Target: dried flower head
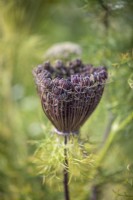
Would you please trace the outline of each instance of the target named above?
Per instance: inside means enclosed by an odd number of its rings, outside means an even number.
[[[45,63],[37,66],[33,71],[33,73],[37,87],[38,93],[41,99],[42,107],[46,115],[55,127],[58,134],[69,135],[67,134],[73,133],[73,134],[78,132],[80,128],[88,118],[95,109],[101,99],[107,77],[107,71],[105,67],[100,67],[96,68],[91,65],[87,65],[83,64],[81,60],[77,59],[77,60],[70,62],[66,65],[60,60],[57,61],[53,67],[49,62],[45,62]]]
[[[49,48],[46,52],[44,56],[45,59],[51,59],[49,60],[53,59],[51,60],[60,59],[58,58],[65,60],[67,60],[76,56],[77,57],[78,57],[82,54],[82,50],[80,46],[78,44],[71,42],[61,42],[63,43],[59,43],[55,44]]]

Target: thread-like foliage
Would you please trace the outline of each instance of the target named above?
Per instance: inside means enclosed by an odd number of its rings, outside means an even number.
[[[70,177],[69,182],[73,177],[76,181],[76,179],[87,179],[92,178],[90,173],[88,173],[94,167],[94,163],[96,156],[91,153],[91,145],[86,145],[86,147],[83,145],[81,141],[79,142],[77,137],[71,136],[67,144],[65,145],[62,137],[55,134],[53,134],[43,141],[39,141],[37,144],[37,149],[33,157],[33,162],[36,164],[37,168],[38,174],[41,174],[48,182],[52,180],[54,183],[54,178],[61,179],[62,181],[62,173],[64,166],[64,149],[68,150],[67,151],[67,155],[68,159],[69,167],[68,171],[70,175],[68,176]]]

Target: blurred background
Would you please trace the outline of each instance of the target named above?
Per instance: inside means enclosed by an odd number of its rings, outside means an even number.
[[[68,0],[64,1],[58,0],[0,0],[0,200],[43,200],[63,199],[63,193],[62,188],[47,184],[43,184],[42,180],[42,176],[37,175],[32,157],[36,149],[32,142],[44,139],[50,132],[52,126],[45,117],[41,108],[40,101],[37,95],[32,73],[32,69],[37,65],[45,61],[45,57],[47,50],[56,43],[69,42],[78,44],[82,50],[82,54],[78,57],[82,58],[85,63],[90,63],[96,66],[104,65],[108,67],[109,79],[103,97],[97,109],[94,113],[81,129],[81,135],[94,145],[97,155],[102,154],[102,161],[95,177],[87,182],[83,180],[74,186],[74,182],[70,183],[70,190],[72,199],[83,200],[91,199],[92,200],[111,200],[115,199],[122,200],[133,200],[133,64],[132,60],[133,56],[133,2],[129,0],[80,0],[74,1]]]

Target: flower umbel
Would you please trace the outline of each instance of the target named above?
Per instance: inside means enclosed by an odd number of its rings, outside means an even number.
[[[59,58],[65,60],[69,60],[71,58],[79,56],[82,54],[82,50],[80,46],[78,44],[71,42],[63,42],[61,43],[57,43],[55,44],[46,51],[45,56],[44,55],[45,60],[47,59],[54,60]]]
[[[58,134],[67,135],[71,133],[78,133],[80,128],[95,109],[101,99],[107,77],[107,71],[105,67],[100,67],[96,68],[91,65],[86,65],[81,62],[78,58],[77,60],[70,62],[66,65],[60,60],[56,62],[53,67],[49,62],[45,62],[45,63],[37,66],[33,71],[33,73],[37,87],[38,93],[41,99],[42,107],[46,115],[55,127]]]

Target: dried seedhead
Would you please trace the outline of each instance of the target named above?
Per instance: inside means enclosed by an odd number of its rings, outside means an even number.
[[[49,62],[45,62],[44,64],[36,66],[38,67],[33,70],[33,73],[37,87],[38,93],[41,99],[42,107],[46,115],[55,127],[58,134],[67,135],[71,133],[78,133],[80,128],[95,109],[101,99],[107,77],[107,71],[105,67],[100,67],[96,68],[91,65],[87,65],[83,64],[81,60],[77,59],[78,60],[72,61],[65,65],[61,60],[57,61],[53,67]]]

